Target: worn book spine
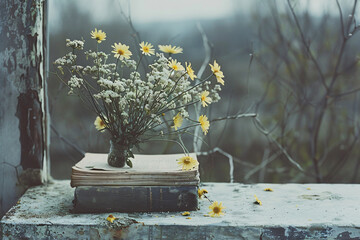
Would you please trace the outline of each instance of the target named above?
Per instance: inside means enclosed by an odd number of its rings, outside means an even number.
[[[190,211],[197,210],[198,206],[197,186],[115,186],[80,186],[75,188],[74,213],[91,213],[114,212],[161,212],[168,211],[172,212],[177,211]]]

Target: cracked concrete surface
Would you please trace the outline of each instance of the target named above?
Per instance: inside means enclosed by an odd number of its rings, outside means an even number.
[[[226,212],[224,216],[217,218],[206,217],[210,203],[206,200],[199,200],[200,210],[191,212],[189,220],[178,212],[170,213],[112,213],[118,219],[111,223],[105,220],[108,214],[75,214],[71,213],[74,189],[70,187],[70,181],[55,181],[54,184],[35,187],[28,190],[20,200],[4,217],[1,221],[1,232],[3,239],[152,239],[261,239],[294,239],[360,239],[360,208],[358,202],[360,195],[360,185],[332,184],[259,184],[250,185],[219,183],[208,183],[203,185],[209,192],[208,196],[211,200],[223,202]],[[262,202],[261,206],[253,203],[255,193]],[[274,192],[266,192],[263,188],[272,188]]]

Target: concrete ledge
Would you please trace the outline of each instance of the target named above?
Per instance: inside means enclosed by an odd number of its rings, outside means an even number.
[[[71,214],[74,190],[70,186],[70,181],[57,181],[53,184],[29,189],[16,205],[1,220],[0,239],[262,239],[292,239],[360,239],[360,209],[359,205],[360,191],[360,185],[328,184],[258,184],[252,185],[217,183],[209,183],[204,186],[209,192],[208,197],[215,201],[222,201],[227,210],[225,216],[218,218],[204,217],[208,212],[209,201],[200,201],[200,210],[191,212],[190,220],[178,213],[113,213],[114,216],[120,218],[111,223],[105,220],[108,214]],[[262,206],[253,204],[255,193],[262,202]],[[273,188],[274,192],[264,192],[265,187]]]

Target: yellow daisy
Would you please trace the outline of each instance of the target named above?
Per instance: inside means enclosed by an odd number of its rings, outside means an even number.
[[[262,205],[262,203],[258,198],[256,195],[254,195],[255,199],[254,204]]]
[[[268,191],[273,192],[273,189],[271,188],[265,188],[264,191]]]
[[[223,207],[221,202],[219,203],[216,201],[212,203],[209,207],[209,209],[211,209],[211,211],[209,213],[210,216],[213,217],[219,217],[225,214],[221,211],[226,208],[224,207]]]
[[[207,117],[208,116],[202,115],[199,118],[199,120],[202,130],[204,133],[206,135],[208,131],[210,124]]]
[[[98,43],[102,43],[100,42],[106,40],[106,33],[101,30],[98,31],[95,27],[95,30],[93,31],[91,31],[91,38],[95,39],[95,41],[96,39]]]
[[[206,91],[203,91],[200,95],[202,106],[205,107],[209,105],[207,104],[210,104],[212,100],[211,99],[209,96],[208,98],[209,92],[205,90]]]
[[[217,80],[220,84],[224,85],[224,80],[221,78],[224,78],[223,72],[219,69],[221,68],[216,61],[217,60],[214,60],[214,64],[209,64],[211,68],[211,70],[215,76]]]
[[[201,198],[206,194],[209,192],[205,189],[200,189],[199,187],[198,192],[198,197]]]
[[[111,52],[114,53],[115,53],[114,56],[116,58],[120,58],[120,60],[124,59],[122,58],[129,59],[132,54],[130,50],[129,51],[129,46],[128,46],[124,44],[118,43],[114,43],[114,45],[112,47],[115,49]]]
[[[177,129],[181,127],[183,121],[183,117],[180,115],[180,111],[175,117],[173,117],[174,126],[171,127],[176,129],[174,130],[177,131]]]
[[[190,62],[188,66],[186,61],[185,65],[186,63],[186,69],[187,73],[192,81],[193,80],[195,80],[193,79],[197,77],[194,73],[194,71],[191,66],[191,64]]]
[[[103,132],[105,130],[106,126],[105,122],[98,116],[97,116],[94,123],[96,129],[99,131]]]
[[[173,69],[173,70],[178,71],[184,70],[184,68],[179,61],[178,63],[177,60],[172,59],[171,62],[169,62],[168,66]]]
[[[173,46],[169,45],[158,45],[160,51],[171,54],[175,54],[182,53],[183,49],[180,47]]]
[[[186,157],[183,157],[179,159],[177,159],[178,164],[181,166],[182,166],[182,170],[190,170],[198,166],[199,164],[197,160],[189,156],[184,156]]]
[[[117,219],[117,218],[110,214],[106,219],[108,221],[112,223],[113,223],[114,220]]]
[[[224,79],[223,81],[222,77],[218,76],[216,76],[217,82],[218,82],[223,85],[224,85]]]
[[[155,50],[153,49],[153,45],[147,42],[145,44],[144,41],[139,44],[141,48],[139,49],[143,52],[141,53],[148,56],[153,55],[155,54]]]

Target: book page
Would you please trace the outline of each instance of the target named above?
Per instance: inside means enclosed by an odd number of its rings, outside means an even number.
[[[84,158],[79,162],[75,166],[75,167],[86,170],[95,170],[125,172],[160,172],[177,171],[181,171],[181,166],[179,166],[176,160],[180,158],[186,156],[183,154],[171,154],[151,155],[147,155],[135,154],[135,158],[131,160],[133,164],[133,168],[126,166],[122,168],[118,168],[110,166],[107,162],[107,158],[108,154],[98,153],[86,153]],[[190,156],[196,160],[196,154],[191,152]]]

